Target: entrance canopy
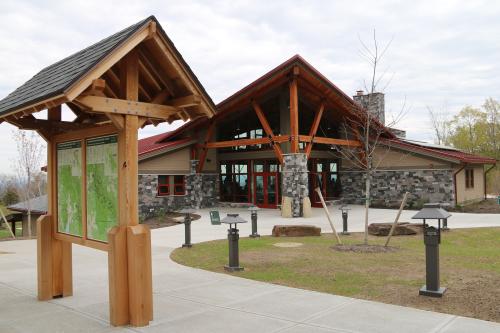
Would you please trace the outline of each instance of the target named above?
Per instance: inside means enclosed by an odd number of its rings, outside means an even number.
[[[203,116],[211,117],[215,112],[215,105],[153,15],[42,70],[20,87],[0,101],[0,122],[6,121],[22,129],[34,129],[45,137],[87,127],[112,123],[120,127],[121,121],[112,115],[136,115],[140,117],[140,125],[155,124],[164,121],[171,122],[178,119],[188,120]],[[57,108],[65,102],[77,117],[73,122],[64,122],[57,117],[45,120],[36,119],[31,114],[42,110]],[[138,74],[136,91],[130,96],[125,96],[124,88],[127,75],[125,68]],[[131,54],[133,65],[127,67],[122,59]]]

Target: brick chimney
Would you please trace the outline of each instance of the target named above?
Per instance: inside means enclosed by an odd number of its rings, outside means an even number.
[[[370,94],[364,94],[363,90],[358,90],[353,98],[357,102],[365,108],[377,119],[385,126],[385,103],[384,94],[377,92]]]

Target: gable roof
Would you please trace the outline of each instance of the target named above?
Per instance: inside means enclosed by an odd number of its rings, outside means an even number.
[[[248,99],[254,91],[258,91],[265,88],[274,81],[278,81],[287,77],[294,67],[298,67],[300,71],[299,78],[303,78],[309,81],[314,81],[314,89],[321,90],[321,97],[332,100],[337,104],[341,106],[354,117],[359,117],[361,113],[368,114],[366,110],[350,96],[345,93],[337,86],[301,56],[297,54],[292,57],[233,94],[217,104],[217,109],[218,113],[223,112],[233,104],[238,103],[238,100]],[[375,126],[386,129],[386,127],[373,117],[372,122]],[[392,138],[396,136],[388,130],[384,132],[387,137]]]
[[[157,30],[171,47],[177,57],[206,99],[210,107],[215,111],[215,105],[200,82],[167,35],[157,20],[154,16],[150,16],[90,46],[43,69],[22,85],[0,101],[0,117],[8,114],[23,107],[27,107],[44,100],[62,95],[116,49],[127,41],[132,36],[153,22],[156,24]]]
[[[102,59],[114,49],[140,28],[149,23],[151,16],[125,29],[51,65],[43,69],[29,80],[6,97],[0,101],[0,115],[5,114],[12,110],[61,94],[93,67]]]
[[[156,155],[156,154],[177,149],[186,146],[191,145],[197,141],[190,138],[185,138],[177,140],[169,141],[161,141],[162,137],[164,137],[166,133],[163,133],[156,135],[139,140],[138,141],[138,152],[139,158],[148,158],[152,154]]]
[[[477,164],[496,164],[497,160],[493,158],[467,153],[450,147],[434,146],[424,143],[419,143],[414,141],[396,138],[397,139],[385,140],[386,143],[405,150],[411,151],[432,157],[438,158],[456,163]]]
[[[36,197],[31,199],[30,202],[31,212],[37,214],[46,214],[48,205],[47,199],[47,195],[41,195],[43,196]],[[28,210],[28,203],[27,201],[23,201],[6,207],[10,210],[20,212],[27,212]]]

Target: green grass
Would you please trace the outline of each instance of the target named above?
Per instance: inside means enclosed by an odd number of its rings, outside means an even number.
[[[331,247],[335,242],[331,234],[324,234],[320,237],[308,237],[286,238],[262,237],[260,239],[240,238],[240,264],[245,267],[244,271],[231,274],[245,278],[306,289],[391,303],[399,304],[499,321],[500,315],[492,303],[500,304],[500,228],[478,228],[476,229],[456,229],[442,234],[442,242],[440,247],[441,283],[449,288],[446,298],[452,301],[440,303],[417,296],[418,290],[425,282],[425,255],[422,235],[399,237],[393,237],[390,245],[399,249],[395,252],[381,253],[359,253],[334,251]],[[194,245],[191,249],[181,248],[174,251],[171,256],[174,261],[189,266],[217,272],[224,272],[223,268],[228,259],[227,240],[219,240]],[[349,236],[341,236],[344,244],[362,244],[362,234],[353,234]],[[279,242],[300,242],[302,246],[294,248],[282,248],[272,245]],[[383,245],[386,237],[370,237],[369,243]],[[475,290],[488,290],[488,285],[496,291],[487,295],[477,294]],[[473,301],[477,302],[474,306],[470,305]],[[490,306],[490,310],[481,308]]]

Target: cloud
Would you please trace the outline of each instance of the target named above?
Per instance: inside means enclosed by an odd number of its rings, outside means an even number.
[[[500,30],[500,3],[481,1],[364,1],[245,1],[241,0],[189,1],[107,1],[82,0],[78,1],[4,1],[0,3],[0,99],[27,80],[42,68],[152,14],[156,16],[216,103],[222,100],[298,52],[302,56],[349,95],[363,87],[363,80],[369,77],[370,68],[359,55],[360,46],[359,37],[369,44],[374,28],[381,43],[394,39],[380,68],[394,78],[385,91],[387,111],[399,112],[404,100],[411,107],[407,115],[398,125],[412,138],[431,140],[432,133],[428,125],[426,106],[441,108],[445,102],[451,113],[456,112],[465,105],[480,105],[486,97],[500,98],[500,68],[497,64],[500,44],[496,42],[496,36]],[[0,150],[4,159],[12,159],[16,155],[10,136],[10,124],[0,124]],[[149,126],[139,134],[142,138],[179,125],[169,126],[162,124],[156,128]],[[0,163],[0,172],[7,172],[11,166]]]

